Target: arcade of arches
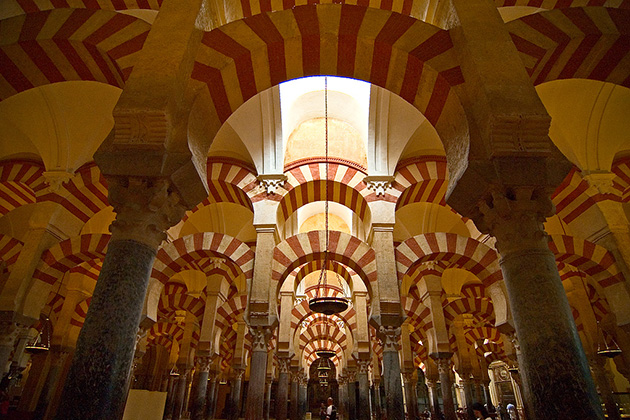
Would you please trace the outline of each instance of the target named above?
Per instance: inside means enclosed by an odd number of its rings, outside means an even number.
[[[11,409],[19,418],[85,420],[139,419],[304,419],[332,394],[342,419],[404,419],[424,415],[451,420],[464,417],[473,402],[516,405],[521,419],[621,419],[630,394],[630,1],[624,0],[3,0],[0,4],[0,364]],[[349,298],[349,309],[331,316],[311,312],[307,301],[316,295]],[[28,352],[33,340],[50,341],[49,351]],[[606,347],[621,349],[611,358],[600,353]],[[328,283],[318,288],[320,271],[326,270]],[[328,170],[324,159],[326,131],[329,144]],[[332,351],[330,360],[319,357],[320,350]]]

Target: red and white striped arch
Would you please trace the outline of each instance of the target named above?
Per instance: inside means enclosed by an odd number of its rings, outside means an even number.
[[[149,348],[155,346],[161,346],[168,350],[170,350],[172,346],[173,342],[173,341],[170,337],[161,335],[159,336],[155,336],[147,338],[147,347]]]
[[[474,298],[460,298],[452,301],[445,305],[443,309],[447,327],[450,326],[458,315],[471,314],[479,320],[490,324],[494,324],[495,318],[492,302],[488,299]]]
[[[48,284],[54,284],[57,280],[62,278],[65,273],[74,267],[88,261],[104,258],[109,240],[112,235],[106,234],[85,234],[65,240],[53,246],[42,253],[42,257],[32,277]]]
[[[415,159],[398,168],[394,175],[395,179],[392,186],[393,194],[396,198],[396,208],[397,210],[409,204],[417,202],[424,202],[433,203],[445,206],[445,195],[448,184],[448,175],[446,158],[441,156],[427,156],[419,159]]]
[[[465,338],[468,343],[472,345],[480,340],[487,340],[502,344],[503,342],[500,332],[496,328],[492,326],[487,325],[485,326],[472,328],[465,330]]]
[[[294,276],[295,285],[297,286],[305,277],[314,272],[319,272],[324,264],[324,260],[315,260],[307,263],[296,269],[289,275],[288,280]],[[329,259],[327,266],[327,270],[335,273],[347,283],[351,287],[353,283],[353,276],[358,276],[354,271],[335,261],[330,261]],[[336,280],[328,281],[328,283],[337,287],[341,287]]]
[[[198,211],[202,208],[214,203],[227,202],[235,203],[253,211],[252,201],[258,201],[256,194],[258,190],[258,181],[256,175],[255,170],[247,165],[235,159],[224,159],[208,158],[207,163],[207,182],[209,194],[208,198],[203,201],[184,216],[184,221],[192,214]]]
[[[450,267],[461,268],[469,271],[477,276],[486,287],[503,278],[498,263],[498,255],[495,250],[472,238],[462,236],[452,233],[435,232],[416,236],[405,241],[396,248],[396,256],[398,276],[401,281],[414,265],[436,260],[448,263]]]
[[[23,205],[35,203],[37,201],[36,194],[37,191],[45,188],[43,174],[44,168],[40,165],[31,162],[19,161],[5,161],[0,164],[0,216],[6,214],[12,210]]]
[[[51,0],[4,0],[9,6],[9,10],[21,10],[25,13],[32,13],[59,8],[82,8],[93,9],[116,10],[145,9],[158,10],[163,0],[65,0],[61,1]]]
[[[326,178],[325,163],[314,163],[294,168],[285,173],[288,179],[282,191],[269,198],[279,198],[279,217],[285,222],[293,213],[306,204],[326,200],[326,184],[328,184],[330,201],[336,202],[349,208],[357,214],[364,223],[369,223],[370,217],[368,202],[376,199],[375,194],[369,190],[363,180],[366,174],[346,165],[334,163],[329,165],[328,178]]]
[[[320,340],[330,340],[338,344],[343,352],[347,351],[348,345],[347,336],[345,330],[340,329],[338,325],[331,321],[324,321],[321,320],[310,322],[306,330],[299,334],[299,349],[302,350],[306,347],[308,343]]]
[[[47,302],[41,311],[41,314],[50,315],[51,322],[55,325],[57,321],[65,300],[65,296],[56,293],[56,291],[50,291]]]
[[[301,359],[306,361],[306,365],[310,366],[314,361],[318,359],[316,352],[320,350],[326,350],[335,352],[335,356],[332,357],[331,360],[337,369],[337,372],[343,357],[343,350],[339,344],[328,339],[319,338],[308,343],[303,349]]]
[[[527,6],[545,9],[562,9],[572,7],[601,6],[607,7],[630,8],[630,2],[627,0],[495,0],[496,7],[523,6]]]
[[[77,304],[71,319],[70,324],[78,327],[82,328],[83,325],[88,312],[89,307],[92,298],[88,297]]]
[[[186,287],[180,284],[169,283],[165,287],[158,303],[158,316],[161,317],[168,318],[178,310],[182,310],[190,313],[199,320],[203,318],[205,303],[202,299],[193,297],[189,295]]]
[[[97,282],[98,277],[102,268],[103,260],[99,258],[84,262],[74,267],[69,270],[70,273],[77,273],[90,278]]]
[[[227,300],[217,310],[215,321],[215,325],[222,330],[224,334],[229,330],[231,330],[233,324],[241,314],[245,313],[248,301],[248,296],[245,294],[241,294]]]
[[[327,74],[364,80],[389,90],[415,106],[436,129],[441,138],[467,140],[468,128],[463,108],[453,88],[464,82],[461,70],[456,62],[452,41],[448,32],[406,16],[386,11],[349,5],[330,4],[326,5],[306,5],[268,14],[260,14],[222,26],[204,34],[192,72],[191,89],[201,89],[196,108],[208,110],[206,117],[209,125],[216,131],[240,105],[258,93],[287,80],[306,76]]]
[[[590,276],[603,288],[613,285],[617,283],[623,282],[623,275],[618,268],[613,255],[603,247],[582,239],[564,235],[550,235],[551,239],[549,243],[549,248],[554,254],[557,262],[572,266],[582,271],[586,274]]]
[[[0,100],[29,89],[46,84],[77,80],[96,81],[122,88],[134,65],[137,54],[141,49],[151,26],[142,20],[128,15],[101,10],[63,8],[48,11],[25,14],[0,21]]]
[[[0,260],[5,262],[8,267],[12,266],[17,260],[22,249],[23,243],[20,241],[8,235],[0,234]]]
[[[246,279],[251,280],[253,273],[254,254],[246,244],[237,239],[225,234],[210,232],[199,232],[178,239],[161,247],[157,254],[152,273],[152,277],[165,284],[174,274],[181,271],[189,264],[194,261],[216,256],[225,258],[237,265],[244,275]]]
[[[109,206],[108,198],[107,182],[96,165],[92,162],[76,171],[73,177],[61,186],[60,191],[54,192],[43,190],[38,194],[37,201],[40,202],[51,201],[59,204],[70,212],[71,214],[84,223],[101,210]]]
[[[610,8],[586,7],[553,10],[532,14],[505,24],[532,80],[536,85],[553,80],[576,78],[598,80],[630,87],[630,50],[628,46],[630,31],[630,11]]]
[[[630,158],[626,157],[617,160],[613,163],[612,168],[612,172],[618,176],[613,181],[615,187],[622,190],[622,202],[630,202]]]
[[[485,287],[481,284],[476,284],[472,283],[466,285],[461,288],[460,294],[465,298],[483,298],[487,297],[485,291]]]
[[[587,283],[586,285],[587,293],[592,308],[597,321],[601,321],[610,313],[610,309],[608,304],[606,300],[601,297],[597,292],[593,286]]]
[[[496,343],[490,341],[486,343],[482,343],[478,344],[476,348],[476,352],[478,356],[485,359],[487,364],[489,364],[497,360],[507,361],[508,360],[505,354],[502,344]],[[490,353],[486,357],[486,353]]]
[[[147,339],[149,340],[154,337],[163,336],[169,337],[173,340],[180,342],[184,336],[184,329],[179,325],[172,322],[165,321],[161,321],[154,324],[149,331],[147,335]]]
[[[276,284],[278,291],[282,283],[293,270],[301,265],[318,259],[323,260],[325,252],[325,231],[312,231],[311,232],[301,233],[286,239],[274,248],[272,268],[272,279]],[[352,235],[332,230],[329,234],[329,259],[341,263],[356,272],[363,281],[368,291],[371,291],[371,282],[376,281],[376,263],[374,250],[368,245]]]

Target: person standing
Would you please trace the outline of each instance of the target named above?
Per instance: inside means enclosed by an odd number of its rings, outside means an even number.
[[[481,403],[477,402],[473,403],[472,408],[474,415],[476,419],[485,420],[491,420],[491,418],[487,410]]]
[[[328,401],[328,405],[326,411],[326,420],[337,420],[337,409],[333,404],[333,398],[329,397],[327,401]]]

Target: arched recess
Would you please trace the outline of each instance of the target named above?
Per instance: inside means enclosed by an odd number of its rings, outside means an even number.
[[[324,259],[326,238],[324,231],[313,231],[293,236],[278,244],[274,249],[272,267],[272,280],[275,285],[275,297],[279,293],[282,282],[296,267],[312,261]],[[376,267],[375,252],[369,245],[350,235],[342,232],[332,231],[329,235],[329,260],[338,262],[354,270],[363,281],[368,293],[372,294],[372,282],[376,281]]]
[[[261,198],[255,198],[258,188],[258,182],[255,171],[247,165],[235,159],[224,159],[208,158],[206,171],[209,196],[184,216],[183,221],[185,221],[193,214],[200,210],[200,209],[213,203],[226,202],[230,202],[238,204],[248,209],[253,212],[253,208],[252,201],[256,201]]]
[[[400,281],[416,265],[429,261],[442,261],[453,267],[465,269],[478,277],[485,287],[489,287],[494,283],[502,279],[502,276],[498,262],[498,255],[496,251],[488,246],[472,238],[465,237],[451,233],[436,232],[416,236],[405,241],[396,248],[396,256],[398,276]]]
[[[134,17],[110,11],[83,9],[60,8],[44,12],[29,13],[0,21],[0,75],[4,81],[0,90],[0,100],[29,89],[46,84],[74,80],[92,80],[122,88],[133,67],[137,54],[141,49],[150,29],[148,23]],[[21,34],[18,40],[13,34]]]
[[[384,88],[398,95],[418,109],[435,128],[445,145],[446,155],[453,158],[453,164],[464,169],[469,147],[469,130],[464,110],[453,88],[465,82],[454,54],[452,41],[448,32],[431,25],[397,13],[351,5],[327,4],[297,6],[289,10],[257,15],[247,19],[233,22],[204,34],[194,65],[189,86],[197,95],[191,111],[189,129],[192,141],[199,143],[200,150],[207,150],[209,141],[235,110],[251,97],[286,80],[307,76],[324,74],[359,79]],[[324,48],[330,53],[322,55]]]
[[[39,263],[33,275],[33,279],[23,305],[23,314],[38,319],[40,311],[44,304],[42,297],[47,296],[55,283],[63,278],[64,274],[80,264],[94,260],[102,260],[105,256],[109,240],[112,235],[104,234],[85,234],[62,241],[43,252]]]
[[[446,158],[439,156],[429,156],[409,162],[397,169],[394,175],[395,181],[392,186],[396,200],[396,210],[398,210],[406,205],[416,202],[428,202],[446,206],[445,195],[448,182],[448,175]]]
[[[23,205],[35,203],[37,199],[36,193],[45,187],[43,175],[44,169],[41,165],[25,161],[8,161],[0,163],[0,217]]]
[[[595,7],[582,7],[560,10],[552,10],[529,15],[507,23],[506,26],[529,74],[535,85],[558,79],[579,78],[603,81],[630,87],[630,51],[627,47],[630,33],[630,10]]]
[[[169,283],[164,287],[160,301],[158,304],[158,316],[164,318],[170,318],[176,311],[181,310],[188,312],[195,316],[200,323],[204,313],[205,303],[203,299],[194,297],[189,295],[186,286],[179,283]]]
[[[209,232],[200,232],[183,237],[161,247],[158,251],[152,272],[152,277],[163,283],[167,282],[172,276],[194,261],[211,257],[223,257],[235,264],[245,277],[249,286],[253,273],[254,254],[248,246],[237,239],[224,234]]]
[[[342,264],[338,262],[329,260],[325,268],[330,272],[334,273],[339,276],[340,283],[342,284],[338,285],[336,280],[328,281],[337,291],[344,292],[344,281],[349,291],[349,295],[353,293],[355,285],[355,281],[359,281],[356,284],[357,290],[365,290],[364,286],[355,272]],[[324,260],[313,260],[294,269],[284,280],[279,288],[286,291],[291,290],[297,294],[301,282],[312,273],[320,272],[324,264]],[[303,291],[308,292],[307,287]]]
[[[455,299],[444,306],[444,317],[448,328],[458,315],[467,314],[471,314],[478,320],[482,322],[488,323],[493,325],[495,321],[493,305],[489,299],[473,298],[463,298],[459,299]]]

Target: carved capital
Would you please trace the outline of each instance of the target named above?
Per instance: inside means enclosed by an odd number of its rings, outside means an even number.
[[[166,230],[178,223],[182,218],[186,210],[178,194],[169,189],[169,180],[161,179],[126,177],[109,177],[109,201],[117,215],[115,220],[110,227],[112,234],[112,240],[128,239],[143,243],[155,249],[166,239]]]
[[[413,372],[402,372],[402,375],[405,386],[408,386],[413,383]]]
[[[595,189],[597,193],[604,195],[618,196],[622,195],[620,191],[614,187],[614,180],[617,176],[616,174],[608,172],[602,173],[590,173],[582,177],[585,179],[589,185],[591,187]]]
[[[242,380],[243,377],[245,372],[245,369],[241,367],[233,367],[234,377],[234,379],[238,380]]]
[[[394,178],[393,176],[384,175],[375,175],[373,176],[367,176],[364,178],[364,182],[370,190],[374,191],[377,197],[384,196],[389,188],[391,188]]]
[[[56,192],[62,189],[62,186],[73,178],[74,174],[70,172],[63,170],[55,170],[51,171],[46,171],[42,174],[44,178],[50,192]]]
[[[357,371],[353,369],[351,371],[350,369],[346,371],[347,384],[348,383],[352,383],[356,382],[356,379]]]
[[[250,326],[250,332],[252,335],[252,352],[261,351],[267,352],[267,344],[271,338],[273,332],[271,328],[267,326]]]
[[[339,386],[341,386],[347,384],[347,377],[345,375],[341,375],[341,373],[338,377],[338,382]]]
[[[441,357],[435,359],[438,369],[438,371],[440,375],[447,374],[451,375],[450,374],[452,370],[452,362],[450,357]]]
[[[383,351],[388,351],[397,352],[398,350],[399,342],[401,334],[401,327],[385,326],[381,326],[379,329],[381,339],[383,343]]]
[[[278,367],[279,373],[289,373],[291,361],[291,358],[285,357],[280,357],[276,360],[278,360]]]
[[[535,249],[548,251],[548,236],[544,230],[543,224],[548,217],[554,214],[555,208],[547,192],[530,188],[513,188],[500,192],[495,190],[487,200],[479,202],[478,208],[479,212],[474,219],[476,225],[482,232],[490,234],[496,238],[496,246],[500,254],[504,257],[513,252]]]
[[[357,360],[357,361],[358,372],[361,374],[366,374],[369,372],[370,364],[371,366],[370,360]]]
[[[287,176],[283,174],[264,174],[258,176],[258,179],[262,188],[263,188],[268,195],[272,195],[275,194],[276,189],[283,186],[287,179]]]
[[[197,369],[201,372],[209,372],[212,362],[212,358],[208,356],[197,356],[195,359],[196,370]]]

